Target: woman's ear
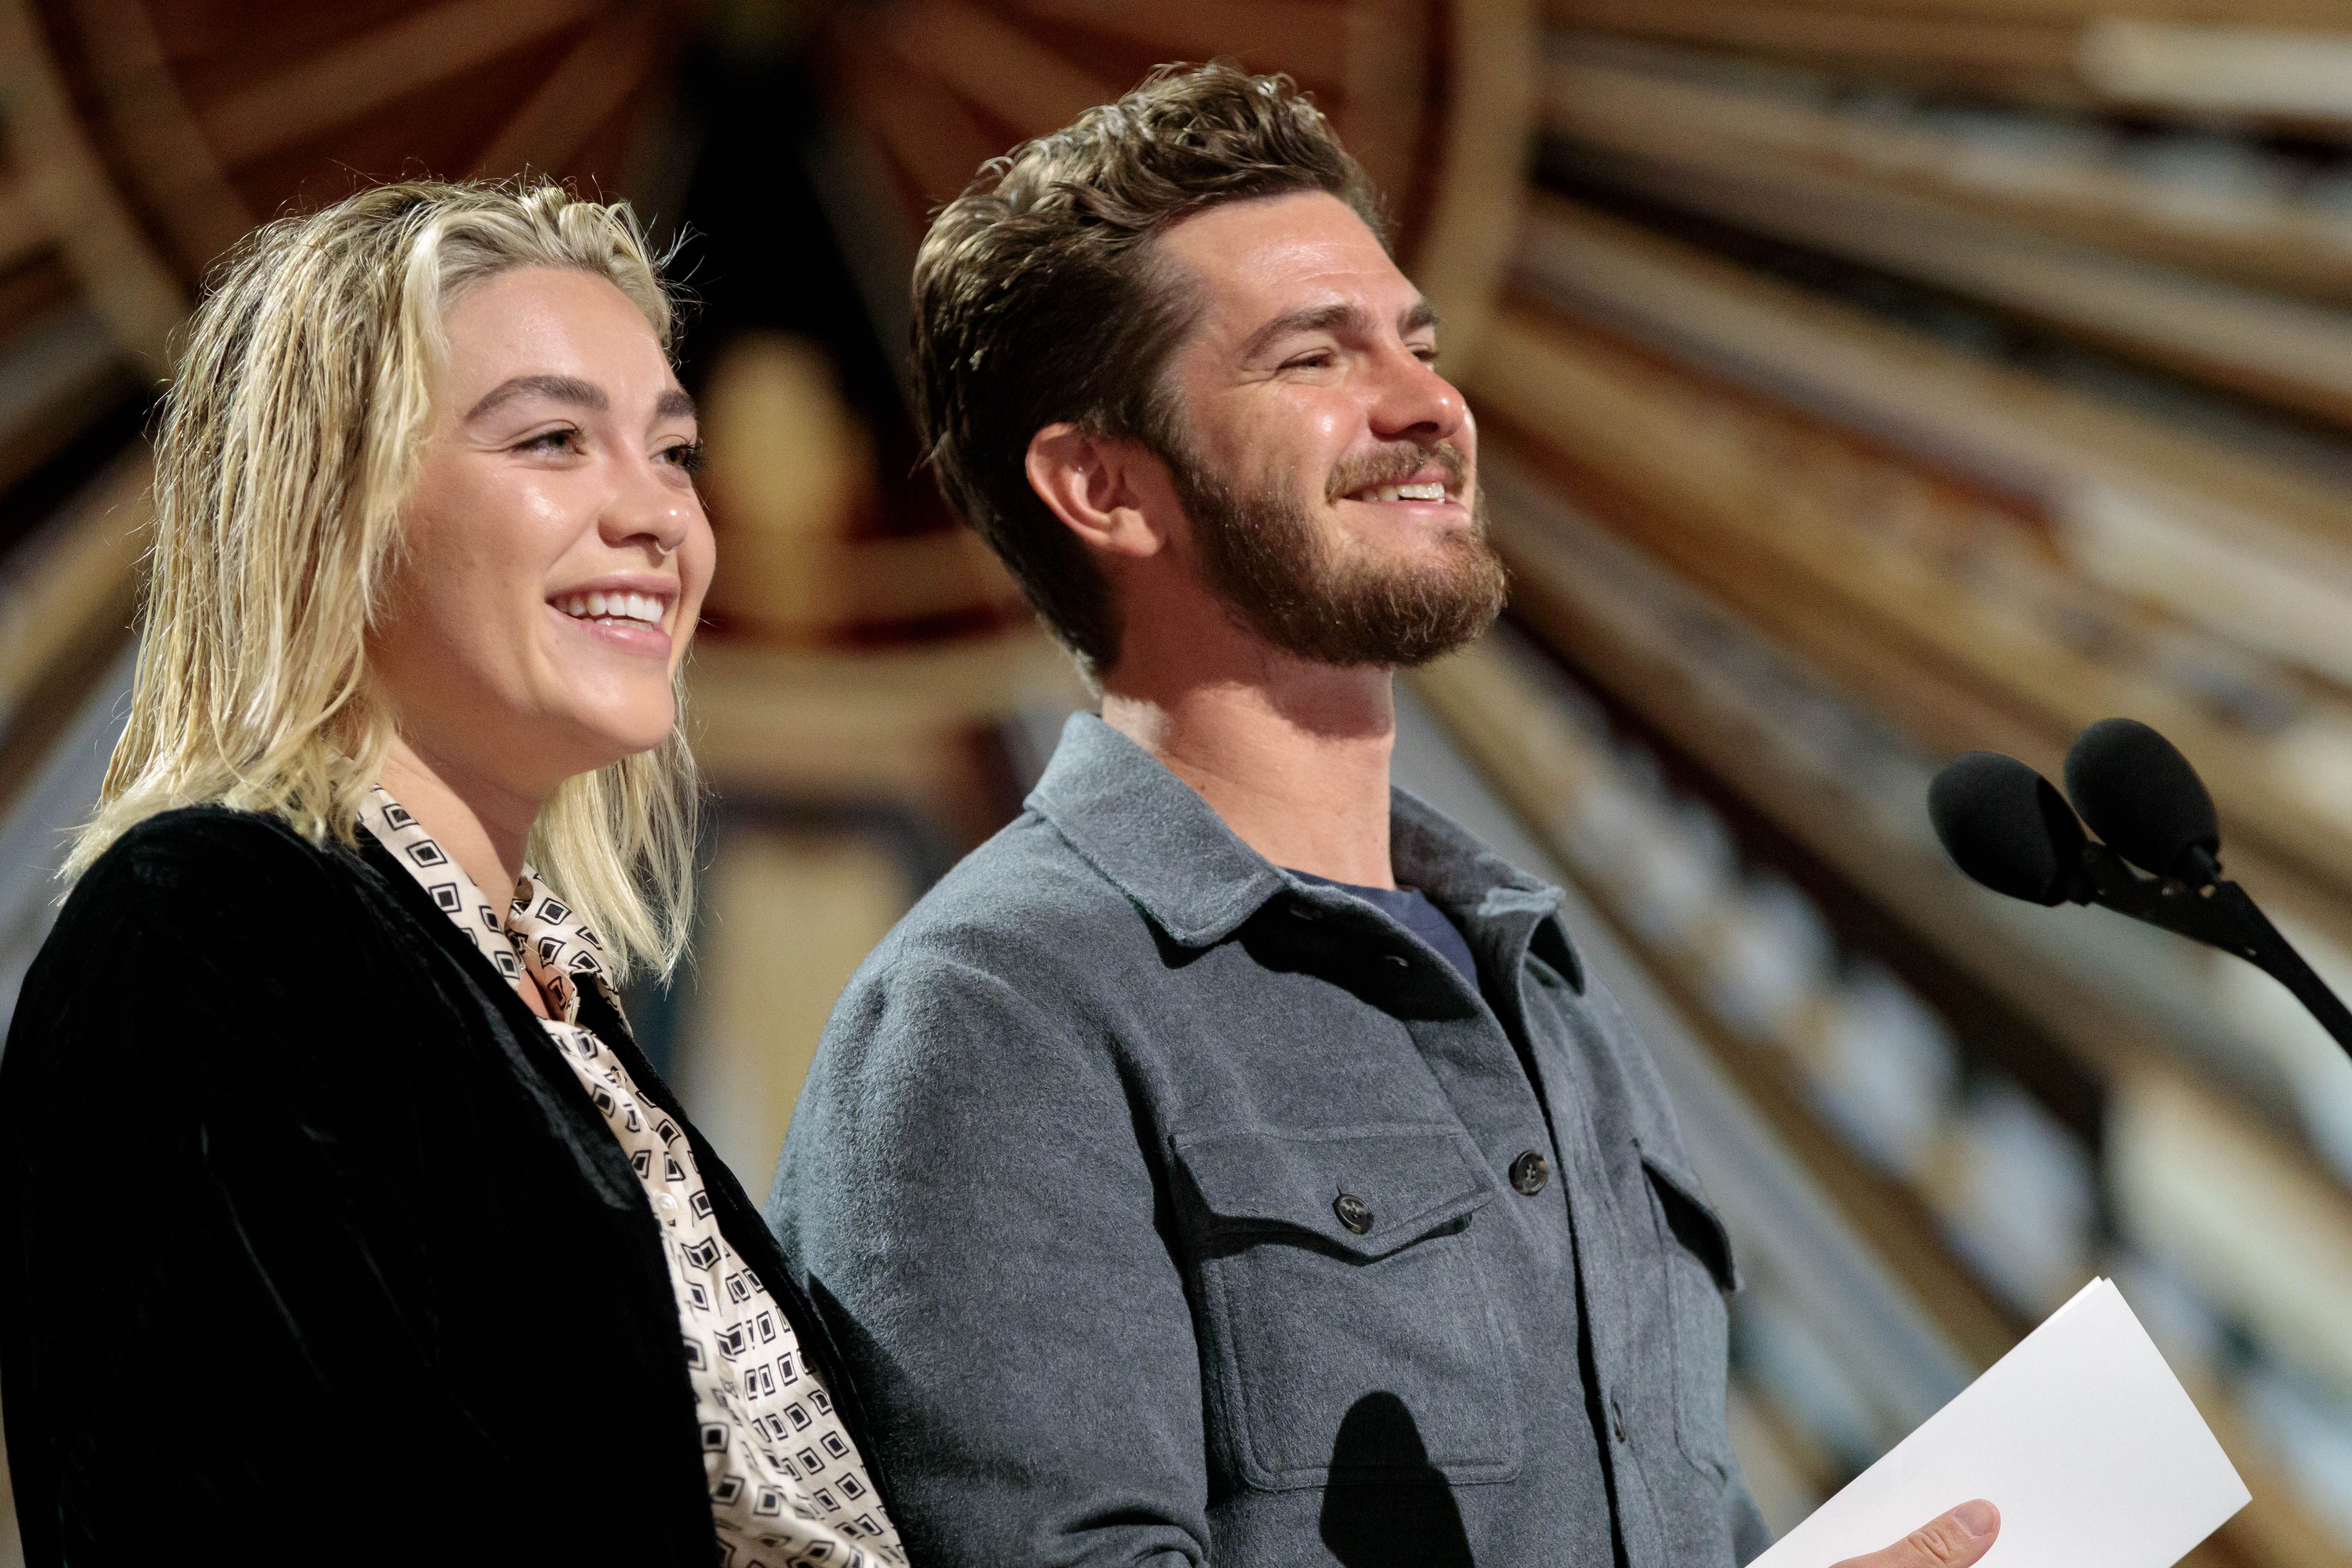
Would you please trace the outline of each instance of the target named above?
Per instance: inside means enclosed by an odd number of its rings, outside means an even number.
[[[1033,489],[1057,517],[1092,548],[1137,558],[1157,554],[1167,543],[1167,533],[1143,502],[1146,495],[1168,489],[1162,463],[1133,440],[1097,438],[1072,423],[1061,422],[1043,427],[1033,437],[1025,456],[1025,473]]]

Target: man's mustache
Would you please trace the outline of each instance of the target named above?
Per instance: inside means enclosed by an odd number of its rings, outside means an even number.
[[[1448,493],[1460,491],[1470,466],[1463,452],[1451,442],[1443,442],[1428,449],[1411,443],[1391,444],[1376,451],[1341,461],[1332,473],[1327,486],[1327,500],[1334,500],[1367,487],[1405,483],[1433,462],[1444,470]]]

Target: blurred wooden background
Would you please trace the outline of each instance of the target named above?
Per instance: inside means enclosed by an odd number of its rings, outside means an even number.
[[[683,362],[706,409],[722,572],[693,677],[701,750],[717,788],[703,938],[678,985],[637,998],[637,1020],[749,1184],[761,1189],[826,1007],[855,962],[941,868],[1013,814],[1079,690],[994,564],[915,472],[903,369],[906,268],[927,213],[989,158],[1172,60],[1225,56],[1308,85],[1391,195],[1406,263],[1445,315],[1445,359],[1480,415],[1495,527],[1517,576],[1511,616],[1491,639],[1409,679],[1399,776],[1570,888],[1580,942],[1650,1037],[1753,1282],[1737,1303],[1733,1427],[1750,1481],[1777,1525],[1801,1518],[2095,1272],[2116,1278],[2244,1471],[2257,1502],[2198,1554],[2204,1563],[2291,1568],[2352,1563],[2352,1066],[2272,983],[2235,962],[2091,910],[2043,911],[1982,894],[1946,867],[1925,822],[1926,780],[1955,751],[2009,750],[2052,773],[2076,729],[2115,712],[2155,722],[2188,751],[2222,805],[2226,862],[2338,984],[2352,984],[2352,10],[2337,0],[910,0],[884,4],[373,0],[329,9],[260,0],[0,0],[0,1007],[47,926],[58,832],[85,810],[119,717],[144,482],[142,433],[169,338],[212,261],[252,223],[381,177],[546,172],[635,200],[680,251],[693,304]]]

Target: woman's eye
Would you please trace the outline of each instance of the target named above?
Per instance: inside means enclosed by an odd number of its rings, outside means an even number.
[[[699,470],[703,461],[703,446],[698,442],[683,443],[663,449],[662,458],[687,473],[692,474]]]
[[[578,448],[579,431],[570,428],[558,428],[530,437],[518,444],[517,450],[541,452],[576,452]]]

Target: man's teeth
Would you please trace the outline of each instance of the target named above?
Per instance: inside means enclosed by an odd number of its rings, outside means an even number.
[[[608,618],[658,625],[664,613],[664,601],[654,596],[634,594],[592,592],[573,595],[557,601],[557,607],[572,616],[589,619]]]
[[[1400,500],[1437,501],[1444,500],[1444,488],[1443,484],[1433,482],[1422,484],[1387,485],[1374,487],[1360,494],[1376,501],[1390,502]]]

